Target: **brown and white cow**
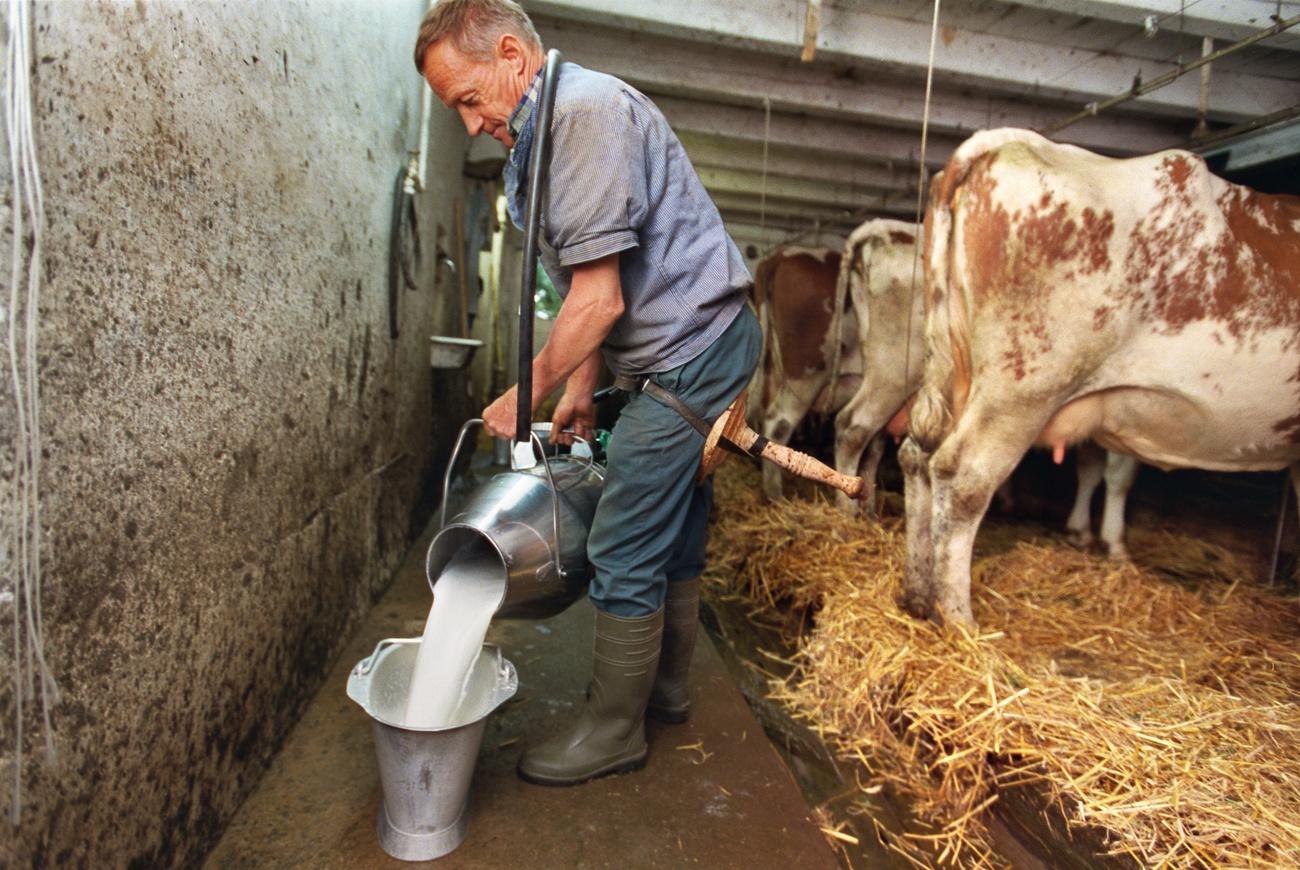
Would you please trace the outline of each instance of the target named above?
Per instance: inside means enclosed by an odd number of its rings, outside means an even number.
[[[933,192],[927,213],[926,288],[926,370],[901,457],[907,496],[908,558],[903,600],[910,609],[951,623],[974,624],[970,604],[970,559],[975,533],[995,489],[1034,442],[1054,448],[1087,439],[1159,466],[1235,470],[1289,469],[1300,493],[1300,199],[1257,193],[1214,177],[1197,156],[1177,150],[1126,160],[1105,158],[1019,129],[980,132],[958,148]]]
[[[785,247],[764,258],[755,269],[754,300],[764,329],[764,355],[755,385],[761,392],[761,401],[755,402],[751,393],[750,409],[761,412],[761,432],[770,440],[785,445],[804,416],[811,411],[830,413],[841,409],[857,390],[861,380],[861,362],[855,341],[858,333],[854,312],[842,309],[840,318],[835,316],[836,289],[841,252],[828,248]],[[771,463],[763,463],[763,491],[769,499],[782,497],[781,470]],[[831,383],[833,368],[838,369],[833,389]]]
[[[844,474],[861,474],[869,487],[874,486],[887,435],[899,437],[907,430],[909,400],[921,386],[924,318],[922,293],[912,285],[919,282],[915,224],[876,218],[859,226],[848,238],[841,262],[839,296],[849,296],[856,319],[862,376],[860,388],[836,417],[836,467]],[[1078,488],[1066,528],[1071,541],[1081,547],[1093,543],[1089,507],[1093,494],[1104,479],[1106,486],[1100,534],[1111,559],[1127,558],[1124,540],[1124,510],[1139,463],[1131,457],[1107,452],[1090,442],[1079,445],[1077,456]],[[870,498],[854,502],[837,493],[837,500],[846,512],[873,502]],[[1009,487],[1004,485],[996,496],[1006,507],[1013,502]]]
[[[917,270],[916,247],[917,228],[911,223],[877,218],[863,223],[848,236],[840,266],[838,297],[848,299],[857,333],[854,341],[845,340],[845,346],[856,346],[859,356],[860,386],[836,416],[835,465],[841,473],[863,476],[868,494],[856,503],[837,493],[837,504],[850,513],[859,504],[870,513],[874,508],[874,487],[887,433],[899,437],[905,429],[908,399],[921,387],[924,314]]]

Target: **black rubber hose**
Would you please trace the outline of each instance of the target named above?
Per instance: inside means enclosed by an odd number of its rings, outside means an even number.
[[[542,197],[549,173],[550,130],[561,57],[559,50],[552,49],[547,53],[530,161],[520,313],[519,342],[519,377],[517,395],[517,410],[516,441],[527,443],[530,438],[532,415],[532,376],[534,311],[539,223]]]

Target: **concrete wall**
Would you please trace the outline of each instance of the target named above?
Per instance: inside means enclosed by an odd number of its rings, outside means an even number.
[[[454,280],[436,261],[453,251],[452,198],[459,194],[465,139],[456,119],[435,104],[429,191],[419,197],[423,258],[417,289],[400,293],[401,338],[389,337],[386,277],[394,177],[417,138],[420,90],[409,54],[424,1],[136,2],[37,3],[35,99],[47,214],[46,268],[40,339],[46,457],[41,484],[46,539],[45,646],[64,694],[54,719],[61,764],[49,765],[29,715],[22,825],[0,834],[0,866],[168,866],[197,862],[254,783],[353,626],[385,584],[422,518],[418,505],[463,405],[464,387],[453,377],[430,377],[427,335],[453,330]],[[14,685],[8,667],[0,668],[0,801],[7,815],[12,787]],[[13,649],[11,605],[0,605],[0,658]],[[11,469],[12,445],[4,439],[0,475]],[[12,530],[6,487],[0,532]]]

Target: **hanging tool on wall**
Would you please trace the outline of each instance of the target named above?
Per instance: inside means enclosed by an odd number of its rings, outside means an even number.
[[[395,184],[391,228],[388,279],[388,306],[390,338],[395,340],[399,335],[399,314],[400,292],[403,287],[409,290],[416,289],[415,273],[421,255],[417,213],[415,202],[416,184],[413,170],[415,163],[413,159],[410,165],[398,171]]]

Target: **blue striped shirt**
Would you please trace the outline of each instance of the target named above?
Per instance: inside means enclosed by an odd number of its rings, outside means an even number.
[[[743,305],[752,276],[664,115],[639,91],[611,76],[565,62],[561,67],[552,126],[552,154],[548,187],[544,194],[539,245],[542,263],[561,297],[568,295],[573,267],[618,252],[625,309],[601,347],[607,363],[615,373],[634,376],[666,371],[690,362],[726,330]],[[508,121],[516,144],[505,169],[511,217],[518,226],[524,216],[527,187],[526,169],[541,78],[539,74]]]

